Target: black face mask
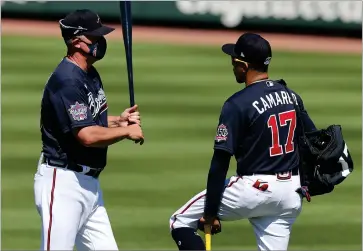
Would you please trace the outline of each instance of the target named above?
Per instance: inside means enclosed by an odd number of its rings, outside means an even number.
[[[98,60],[102,59],[105,56],[107,48],[107,43],[105,38],[103,37],[101,37],[98,41],[93,44],[87,46],[90,50],[89,55],[90,55],[94,58]]]

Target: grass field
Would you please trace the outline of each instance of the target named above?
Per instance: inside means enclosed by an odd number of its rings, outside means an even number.
[[[134,44],[135,98],[140,107],[146,141],[142,147],[129,142],[122,142],[110,148],[107,168],[100,177],[106,204],[120,249],[145,250],[168,249],[177,250],[169,234],[168,223],[170,215],[196,193],[205,187],[220,108],[227,97],[242,88],[235,83],[229,58],[222,54],[219,47],[193,47],[147,44]],[[325,127],[333,123],[342,125],[345,137],[355,162],[355,172],[331,194],[323,197],[314,197],[310,204],[304,204],[304,208],[293,229],[290,245],[290,250],[361,250],[361,198],[361,144],[361,105],[361,56],[274,52],[271,68],[271,78],[284,78],[292,89],[301,94],[308,111],[318,127]],[[44,84],[51,72],[64,55],[62,39],[6,36],[2,36],[2,154],[2,249],[39,249],[40,219],[34,206],[33,179],[41,147],[39,123],[40,100]],[[123,44],[119,42],[109,42],[108,53],[104,60],[96,64],[103,80],[109,104],[109,114],[117,114],[128,106],[128,89]],[[256,250],[253,230],[246,221],[223,224],[223,232],[213,238],[213,250]],[[235,162],[232,160],[229,175],[235,171]]]

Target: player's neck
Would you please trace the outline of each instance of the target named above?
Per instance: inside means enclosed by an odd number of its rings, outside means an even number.
[[[76,65],[83,70],[87,72],[88,70],[91,66],[92,65],[87,62],[87,58],[86,58],[82,55],[78,53],[75,53],[71,55],[67,55],[67,59],[71,62]]]
[[[254,74],[250,74],[252,75],[247,74],[246,78],[246,82],[245,82],[246,87],[258,81],[267,79],[269,78],[268,73],[258,73]]]

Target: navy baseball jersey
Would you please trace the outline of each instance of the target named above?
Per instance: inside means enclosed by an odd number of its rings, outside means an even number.
[[[293,97],[290,97],[284,86],[276,81],[268,80],[262,80],[250,85],[233,95],[224,103],[219,120],[214,146],[214,149],[221,149],[227,151],[236,158],[237,164],[237,174],[242,175],[246,175],[255,173],[284,172],[293,169],[298,166],[299,160],[299,156],[297,146],[297,118],[293,103],[298,104],[301,110],[302,118],[306,131],[311,131],[316,129],[304,108],[302,100],[297,94],[290,90]]]
[[[108,127],[107,116],[107,102],[100,77],[95,68],[91,67],[87,73],[66,59],[63,59],[50,77],[45,87],[41,105],[41,131],[43,146],[43,152],[45,157],[55,160],[70,162],[81,165],[86,165],[95,168],[103,168],[106,164],[107,147],[102,148],[86,147],[81,144],[72,133],[72,129],[95,125]]]

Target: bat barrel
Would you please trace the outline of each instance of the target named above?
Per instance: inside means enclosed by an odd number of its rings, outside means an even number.
[[[119,4],[120,10],[121,24],[122,28],[123,38],[125,50],[128,76],[129,93],[130,97],[130,106],[133,106],[135,104],[134,91],[133,71],[132,54],[132,28],[131,5],[131,1],[120,1],[120,6]]]

